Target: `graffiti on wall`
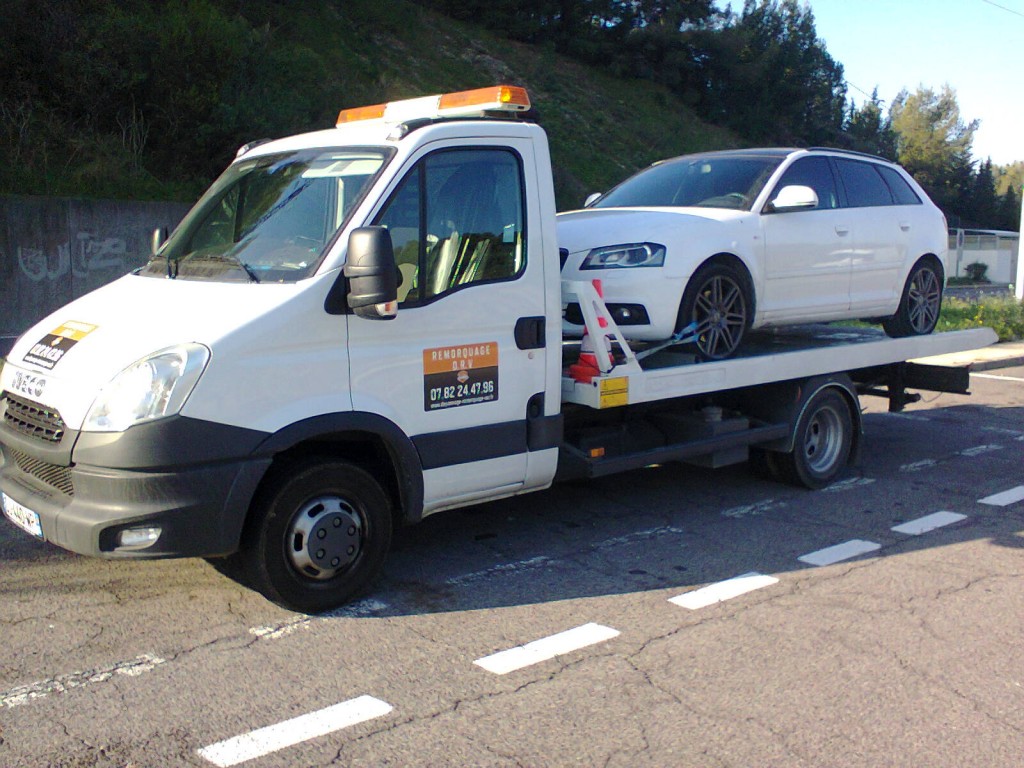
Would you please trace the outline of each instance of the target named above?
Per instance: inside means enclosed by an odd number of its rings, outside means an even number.
[[[56,253],[44,247],[28,246],[18,246],[16,250],[19,267],[24,275],[34,282],[57,280],[69,274],[79,278],[85,278],[92,272],[103,270],[127,271],[126,259],[127,245],[124,239],[116,237],[101,237],[89,232],[78,232],[75,242],[66,242],[56,246]]]

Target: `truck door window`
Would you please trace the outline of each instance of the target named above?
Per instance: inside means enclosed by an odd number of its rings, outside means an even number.
[[[437,151],[420,161],[403,180],[374,222],[390,229],[402,283],[399,289],[399,300],[406,306],[427,302],[458,289],[478,283],[515,279],[525,267],[525,255],[522,174],[518,156],[510,150],[495,149]]]

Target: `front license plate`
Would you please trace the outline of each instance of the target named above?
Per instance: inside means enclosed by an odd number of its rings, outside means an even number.
[[[43,538],[43,535],[39,515],[35,512],[23,506],[4,493],[2,496],[2,505],[4,514],[8,519],[21,528],[36,537]]]

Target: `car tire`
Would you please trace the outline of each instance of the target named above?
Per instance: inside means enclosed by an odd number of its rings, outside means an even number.
[[[883,328],[890,337],[897,338],[931,334],[935,328],[940,314],[943,287],[943,276],[941,268],[936,261],[930,258],[923,258],[916,263],[907,278],[896,313],[882,322]]]
[[[312,458],[278,467],[259,494],[254,511],[255,517],[240,555],[245,564],[247,581],[270,600],[286,608],[306,613],[317,613],[341,606],[364,591],[381,570],[391,543],[393,523],[390,501],[378,482],[365,470],[343,461],[320,458]]]
[[[700,357],[705,360],[720,360],[729,358],[735,353],[753,321],[753,298],[748,279],[739,269],[723,261],[712,261],[701,266],[689,280],[683,295],[676,327],[677,332],[693,322],[697,323],[695,346]]]

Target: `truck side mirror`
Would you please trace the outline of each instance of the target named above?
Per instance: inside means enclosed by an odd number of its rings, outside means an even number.
[[[157,228],[153,231],[151,241],[151,252],[153,256],[156,256],[161,247],[167,239],[168,235],[168,230],[165,226],[160,228]]]
[[[394,257],[392,240],[388,229],[379,225],[354,229],[350,234],[346,260],[343,272],[349,283],[347,302],[349,306],[357,316],[369,319],[392,319],[397,312],[398,271]]]

